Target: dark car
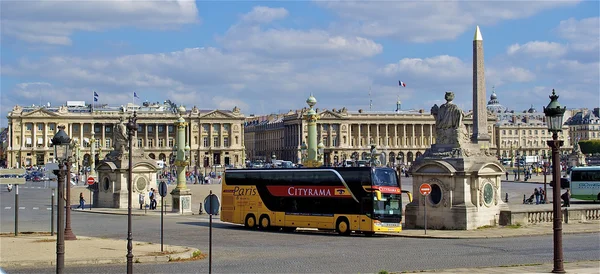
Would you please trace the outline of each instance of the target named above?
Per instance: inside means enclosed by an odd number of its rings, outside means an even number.
[[[561,189],[565,189],[570,188],[570,182],[568,178],[561,178]],[[551,187],[554,187],[554,181],[551,181],[550,184]]]

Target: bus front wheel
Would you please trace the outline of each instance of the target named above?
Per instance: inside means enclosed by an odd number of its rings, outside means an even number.
[[[260,217],[259,224],[260,228],[263,229],[268,230],[266,229],[271,229],[270,223],[270,219],[267,215],[263,215]]]
[[[350,232],[350,228],[348,220],[344,218],[338,219],[336,227],[337,232],[341,235],[349,235],[351,231]]]
[[[254,215],[252,214],[248,214],[245,220],[245,227],[248,228],[252,229],[256,227],[256,219]]]

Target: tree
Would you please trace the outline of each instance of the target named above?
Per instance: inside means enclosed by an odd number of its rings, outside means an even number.
[[[582,153],[587,154],[600,154],[600,140],[583,140],[578,142],[579,145]]]

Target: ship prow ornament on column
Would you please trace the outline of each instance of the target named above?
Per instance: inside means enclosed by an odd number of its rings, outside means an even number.
[[[431,185],[431,192],[428,196],[416,195],[411,203],[407,205],[405,212],[405,228],[422,228],[425,224],[424,217],[427,219],[427,228],[438,229],[469,230],[488,225],[497,225],[499,221],[500,209],[506,209],[506,205],[501,198],[501,176],[506,172],[488,147],[488,135],[479,132],[487,129],[487,124],[478,120],[487,120],[487,111],[479,111],[479,107],[485,107],[485,102],[480,106],[478,102],[480,98],[485,98],[485,81],[479,78],[483,76],[483,57],[480,31],[477,26],[474,42],[474,56],[480,57],[479,62],[474,61],[474,94],[474,112],[480,115],[474,115],[474,133],[470,137],[463,121],[464,113],[454,102],[454,92],[446,92],[445,97],[446,102],[440,106],[434,105],[430,111],[435,119],[435,144],[416,160],[410,171],[413,178],[413,193],[419,193],[420,184],[427,183]],[[423,215],[425,205],[427,209],[427,216]]]
[[[185,169],[189,162],[190,147],[186,142],[186,128],[188,124],[183,117],[186,112],[185,107],[181,106],[178,108],[179,114],[179,118],[175,123],[176,131],[177,129],[176,142],[177,148],[175,164],[177,168],[177,186],[170,192],[172,199],[172,212],[182,214],[192,214],[191,203],[192,195],[191,190],[187,188],[186,183]]]
[[[100,158],[97,167],[97,199],[98,207],[111,208],[127,208],[128,194],[128,181],[129,157],[132,157],[132,164],[133,168],[132,173],[132,193],[134,197],[144,194],[145,200],[149,205],[148,194],[151,188],[157,188],[156,174],[157,170],[156,164],[150,159],[145,157],[143,148],[133,147],[133,155],[129,155],[128,149],[127,130],[124,117],[121,117],[119,122],[114,124],[113,137],[113,149],[104,159]],[[132,203],[133,208],[139,207],[138,199],[134,199]],[[156,195],[159,200],[160,203],[160,196]],[[137,144],[137,141],[132,142]]]

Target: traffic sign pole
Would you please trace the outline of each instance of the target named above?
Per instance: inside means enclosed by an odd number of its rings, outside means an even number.
[[[432,189],[430,184],[424,183],[420,186],[419,190],[423,197],[424,211],[424,233],[426,236],[427,228],[427,204],[426,200],[428,195],[430,194]]]
[[[167,189],[168,189],[167,185],[163,180],[159,185],[159,194],[161,197],[161,234],[160,232],[161,238],[161,252],[163,252],[163,247],[164,229],[164,198],[166,197],[167,193]]]
[[[92,188],[91,188],[95,183],[95,178],[90,176],[90,177],[87,178],[88,190],[89,188],[90,192],[89,198],[90,196],[88,203],[90,207],[90,210],[92,210]],[[81,209],[84,210],[84,208]]]

